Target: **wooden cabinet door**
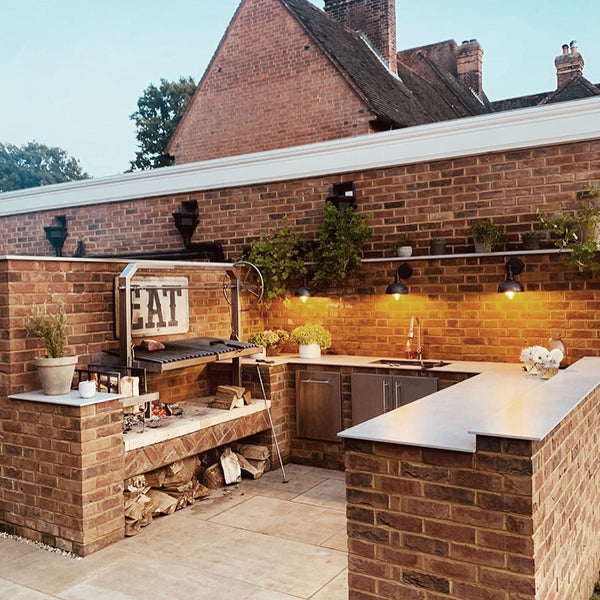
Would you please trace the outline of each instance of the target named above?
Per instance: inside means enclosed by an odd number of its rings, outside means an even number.
[[[336,372],[296,371],[296,411],[297,437],[329,441],[341,442],[337,435],[342,429],[341,373]]]

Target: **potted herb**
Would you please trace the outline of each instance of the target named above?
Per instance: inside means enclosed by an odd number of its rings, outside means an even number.
[[[306,272],[304,265],[303,244],[298,232],[286,223],[281,227],[275,228],[268,233],[263,233],[252,245],[247,259],[259,267],[264,278],[265,290],[264,295],[266,307],[270,305],[275,298],[288,296],[287,281],[301,278]]]
[[[73,355],[66,356],[66,348],[68,344],[66,329],[67,320],[64,302],[58,302],[57,311],[53,314],[48,314],[45,305],[41,307],[33,307],[27,320],[26,325],[28,335],[42,339],[47,354],[34,360],[36,366],[44,394],[49,395],[63,395],[68,393],[71,388],[73,376],[78,357]]]
[[[300,358],[317,358],[321,356],[321,350],[329,348],[332,342],[332,338],[331,333],[322,326],[318,324],[305,324],[305,325],[297,327],[290,333],[290,341],[299,345],[299,352]]]
[[[415,240],[407,234],[405,234],[396,241],[391,243],[390,245],[395,252],[396,256],[401,257],[408,257],[412,255],[413,249],[416,244]]]
[[[541,236],[539,231],[526,231],[521,234],[522,240],[523,250],[537,250],[540,248],[540,244]]]
[[[362,264],[361,259],[365,243],[372,238],[372,230],[369,226],[370,215],[361,215],[353,208],[337,209],[332,203],[326,202],[324,210],[324,218],[316,233],[316,239],[312,259],[315,263],[312,281],[317,286],[322,285],[326,286],[345,281],[350,273],[361,268]]]
[[[283,345],[290,337],[287,331],[280,329],[275,330],[265,330],[251,335],[248,341],[264,348],[267,356],[273,356],[278,354],[281,352]]]
[[[446,254],[446,238],[436,237],[430,240],[430,255],[441,255]]]
[[[600,220],[600,188],[594,184],[590,184],[585,189],[581,206],[573,211],[562,211],[559,206],[556,213],[540,215],[540,224],[554,237],[554,245],[558,248],[571,251],[564,263],[577,267],[580,271],[587,269],[594,271],[600,270],[600,264],[597,259],[597,252],[599,248],[598,240]]]
[[[493,248],[500,244],[504,240],[505,230],[503,226],[494,224],[489,218],[476,221],[469,222],[469,231],[473,237],[475,245],[476,252],[491,252]]]

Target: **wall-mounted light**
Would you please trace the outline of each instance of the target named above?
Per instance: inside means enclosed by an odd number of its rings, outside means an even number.
[[[508,297],[512,299],[515,293],[519,293],[524,291],[523,285],[518,281],[514,279],[514,276],[518,275],[523,271],[524,265],[523,261],[518,258],[514,257],[506,262],[506,269],[507,275],[506,280],[500,283],[498,287],[498,293],[505,293]]]
[[[173,218],[176,226],[182,236],[185,248],[188,249],[191,243],[191,239],[199,222],[199,210],[197,200],[187,201],[182,202],[177,213],[172,213]]]
[[[67,217],[63,215],[53,218],[51,226],[44,227],[47,240],[50,242],[54,249],[57,257],[62,257],[62,251],[68,232]]]
[[[302,302],[306,302],[307,298],[312,297],[314,293],[308,286],[306,277],[305,277],[302,285],[296,289],[295,293],[295,297],[299,297]]]
[[[399,280],[404,279],[409,279],[413,272],[413,268],[409,263],[404,263],[399,266],[396,272],[394,282],[389,285],[384,293],[394,295],[395,299],[399,299],[400,295],[405,295],[409,293],[408,287]]]

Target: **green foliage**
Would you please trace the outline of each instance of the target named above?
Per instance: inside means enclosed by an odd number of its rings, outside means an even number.
[[[251,250],[247,259],[259,267],[263,276],[265,285],[265,292],[264,296],[266,306],[270,306],[271,302],[278,297],[284,297],[288,296],[287,282],[292,279],[299,279],[306,271],[302,254],[302,242],[297,232],[287,223],[281,227],[275,228],[270,232],[261,234],[260,238],[252,244]]]
[[[270,346],[279,346],[286,342],[290,337],[287,331],[280,329],[275,330],[265,330],[254,334],[249,337],[248,342],[254,344],[265,347]]]
[[[469,231],[475,240],[481,243],[489,244],[492,248],[498,245],[503,241],[505,234],[505,229],[503,226],[494,224],[490,219],[483,219],[481,220],[469,222]]]
[[[372,238],[372,230],[368,225],[371,215],[361,215],[352,208],[338,209],[331,203],[325,203],[324,218],[316,233],[316,245],[313,252],[313,260],[316,264],[312,280],[315,285],[329,285],[345,281],[350,273],[361,268],[362,264],[361,258],[365,243]]]
[[[596,227],[600,224],[600,208],[598,204],[600,197],[600,189],[597,185],[589,184],[584,191],[587,197],[583,200],[580,209],[571,212],[563,211],[561,207],[557,207],[556,212],[550,214],[546,213],[539,216],[542,227],[554,234],[554,243],[557,248],[572,250],[565,260],[568,265],[575,266],[581,271],[588,269],[592,271],[600,270],[600,264],[596,259],[598,248],[598,244],[594,236]]]
[[[130,171],[151,169],[171,165],[171,159],[165,153],[168,143],[179,123],[196,89],[196,84],[192,77],[186,78],[182,77],[177,81],[171,82],[161,78],[158,88],[151,83],[137,102],[138,110],[130,115],[130,119],[134,120],[136,125],[136,136],[140,150],[136,154],[136,159],[130,162]]]
[[[42,338],[45,348],[47,357],[54,358],[65,357],[65,348],[68,343],[66,331],[66,324],[67,320],[64,302],[58,302],[58,311],[54,314],[47,314],[46,306],[40,307],[32,307],[31,311],[26,323],[29,336]]]
[[[65,150],[57,147],[52,148],[34,141],[20,147],[10,144],[0,144],[0,192],[23,189],[90,178],[88,174],[82,171],[81,167],[76,159],[68,156]]]
[[[302,345],[306,345],[316,343],[323,349],[326,349],[330,347],[332,343],[332,338],[331,333],[322,326],[318,324],[306,324],[293,329],[290,335],[290,342]]]

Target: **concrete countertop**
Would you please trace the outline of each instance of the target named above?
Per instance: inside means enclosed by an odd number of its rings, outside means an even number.
[[[476,435],[540,441],[600,384],[600,357],[585,357],[547,381],[525,373],[520,363],[500,363],[461,361],[451,361],[448,365],[427,370],[436,373],[448,372],[472,374],[473,377],[411,403],[340,432],[339,437],[475,453]],[[325,355],[318,359],[301,359],[296,356],[283,355],[267,358],[275,364],[304,364],[308,367],[315,366],[384,368],[391,371],[414,370],[410,367],[390,367],[376,362],[375,357]]]

